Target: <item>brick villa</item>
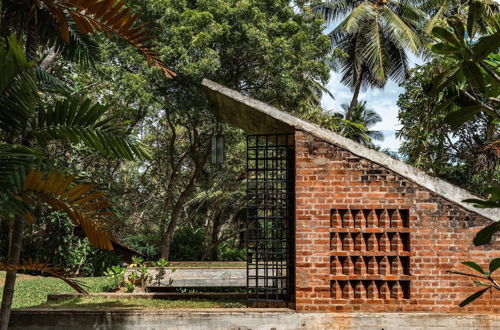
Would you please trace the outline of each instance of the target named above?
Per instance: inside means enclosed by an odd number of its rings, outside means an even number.
[[[247,155],[249,208],[248,265],[248,284],[256,300],[282,300],[291,303],[297,311],[359,312],[453,312],[500,313],[500,296],[487,294],[464,309],[457,305],[476,290],[469,278],[450,274],[449,270],[469,271],[459,262],[474,261],[484,266],[491,259],[500,255],[498,237],[485,247],[474,247],[472,240],[476,232],[499,217],[497,209],[477,209],[462,200],[475,197],[468,192],[376,151],[208,80],[203,80],[203,86],[214,111],[224,121],[245,130],[249,134]]]

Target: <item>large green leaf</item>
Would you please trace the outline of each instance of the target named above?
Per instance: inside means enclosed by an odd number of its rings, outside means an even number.
[[[433,45],[431,49],[434,53],[442,55],[455,55],[459,54],[460,50],[460,49],[452,45],[445,43],[439,43],[434,45]]]
[[[37,95],[37,87],[32,63],[28,62],[23,51],[23,45],[14,35],[10,35],[4,44],[0,39],[0,128],[8,132],[15,130],[21,130],[32,115],[35,107]]]
[[[60,102],[56,102],[55,106],[39,110],[37,118],[34,118],[31,124],[31,130],[27,132],[41,143],[46,143],[52,140],[68,140],[74,143],[78,143],[82,142],[87,146],[107,155],[110,155],[131,160],[137,159],[150,159],[148,148],[144,144],[131,140],[123,134],[123,126],[117,118],[110,117],[106,118],[103,116],[109,107],[96,103],[92,104],[91,100],[87,99],[81,102],[77,97],[72,97]]]
[[[448,114],[445,118],[445,122],[449,124],[450,125],[452,129],[456,129],[461,126],[461,125],[467,121],[472,119],[476,113],[477,114],[481,109],[481,105],[472,105],[474,106],[463,107],[456,111],[454,111]]]
[[[465,261],[467,262],[462,262],[462,264],[471,268],[484,275],[485,273],[481,266],[474,262],[470,261]]]
[[[476,235],[473,240],[474,245],[478,246],[490,243],[494,235],[498,232],[500,232],[500,222],[495,222],[480,230]]]
[[[483,295],[486,291],[490,289],[489,287],[478,291],[467,298],[458,305],[461,307],[463,307],[469,304]]]
[[[490,187],[486,189],[485,188],[485,192],[489,194],[489,200],[494,201],[500,202],[500,187],[496,186],[498,187]]]
[[[470,203],[474,203],[474,207],[481,208],[500,208],[500,187],[490,187],[485,190],[486,193],[490,194],[490,196],[487,200],[475,199],[469,199],[463,200],[463,202]]]
[[[460,47],[461,45],[460,41],[455,34],[448,30],[448,29],[441,27],[437,26],[439,27],[435,27],[431,30],[433,35],[441,40],[446,43],[450,43],[452,45],[456,47]]]
[[[447,20],[448,24],[453,30],[456,39],[458,39],[461,46],[465,47],[465,29],[461,19],[455,16],[452,16]]]
[[[472,47],[473,59],[477,62],[486,59],[489,55],[497,50],[500,46],[500,29],[493,34],[488,36],[481,37],[476,44]]]
[[[489,270],[490,274],[491,274],[499,268],[500,268],[500,258],[496,258],[492,260],[491,261],[489,265]]]
[[[485,84],[483,74],[478,64],[473,62],[464,62],[462,68],[465,76],[472,86],[481,92],[484,92],[485,88]]]
[[[484,7],[481,2],[477,1],[472,1],[469,6],[469,11],[467,19],[467,32],[470,38],[473,38],[475,33],[475,29],[474,29],[476,25],[478,20],[480,19],[484,12]]]

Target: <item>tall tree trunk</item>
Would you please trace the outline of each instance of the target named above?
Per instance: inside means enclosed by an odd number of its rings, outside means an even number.
[[[361,73],[356,82],[353,96],[347,112],[346,111],[345,120],[350,120],[352,113],[352,112],[357,105],[358,103],[359,92],[360,92],[363,77],[362,73]]]
[[[170,260],[170,246],[172,237],[174,232],[175,226],[170,226],[171,223],[177,223],[177,219],[173,220],[175,218],[171,217],[167,231],[164,232],[162,236],[161,251],[161,258],[165,259],[166,260]]]
[[[57,55],[58,54],[54,51],[54,47],[49,50],[49,52],[45,58],[42,61],[40,65],[40,68],[45,71],[47,71],[50,66],[55,62]]]
[[[165,260],[169,260],[170,249],[170,245],[177,223],[182,211],[184,205],[194,189],[197,181],[201,174],[207,157],[207,153],[205,153],[201,156],[201,160],[195,160],[195,167],[194,172],[191,177],[185,188],[179,196],[174,206],[171,214],[170,221],[165,232],[162,235],[161,258],[164,258]]]
[[[0,330],[7,330],[11,311],[16,279],[17,270],[13,269],[7,271],[0,310]],[[8,256],[7,257],[7,265],[14,267],[19,263],[25,222],[23,216],[19,216],[14,219],[14,222],[10,236]],[[36,62],[36,52],[38,44],[37,31],[37,25],[36,4],[34,4],[31,9],[30,19],[27,34],[25,48],[27,59]],[[33,142],[25,137],[27,136],[21,135],[21,144],[28,147],[32,147]]]
[[[10,316],[15,287],[16,275],[16,270],[15,269],[7,271],[4,289],[3,290],[2,302],[0,310],[0,330],[7,330]],[[23,217],[22,216],[15,219],[10,233],[9,248],[7,260],[7,265],[15,267],[19,262],[23,237],[24,223]]]

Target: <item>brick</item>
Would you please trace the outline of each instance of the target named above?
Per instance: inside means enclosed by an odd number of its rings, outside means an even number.
[[[499,239],[485,247],[473,247],[472,240],[476,232],[490,222],[454,204],[387,169],[304,132],[296,131],[295,141],[297,153],[295,161],[296,167],[296,280],[295,293],[297,310],[343,312],[355,311],[372,312],[453,312],[496,313],[500,312],[500,299],[496,295],[485,295],[478,301],[464,308],[458,307],[459,302],[474,292],[469,279],[445,272],[449,270],[468,271],[460,262],[470,260],[486,266],[491,258],[498,257]],[[391,279],[385,282],[378,280],[363,280],[364,276]],[[408,275],[412,276],[410,281],[394,281]],[[345,217],[335,212],[344,209]],[[350,228],[352,235],[345,228]]]

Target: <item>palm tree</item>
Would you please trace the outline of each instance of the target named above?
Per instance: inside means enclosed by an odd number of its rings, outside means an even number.
[[[408,73],[408,51],[418,55],[423,48],[424,40],[422,29],[426,15],[413,5],[420,2],[416,0],[328,0],[317,6],[316,10],[322,13],[328,24],[335,23],[339,20],[343,20],[329,33],[332,41],[332,48],[340,50],[349,56],[337,58],[343,75],[341,82],[353,89],[353,95],[352,99],[344,118],[349,121],[352,112],[358,102],[359,93],[362,88],[373,87],[382,88],[390,78],[398,82],[404,81]]]
[[[136,26],[138,16],[131,13],[130,8],[125,8],[125,1],[115,0],[69,0],[65,1],[49,0],[1,0],[0,5],[0,35],[4,36],[13,31],[20,35],[26,35],[26,52],[29,60],[36,60],[38,47],[43,46],[45,50],[50,49],[52,53],[58,52],[74,59],[87,60],[96,56],[96,46],[87,36],[94,32],[102,32],[109,36],[116,36],[137,49],[143,54],[148,62],[160,68],[167,78],[175,77],[175,73],[168,68],[160,59],[151,42],[153,36],[148,33],[145,24]]]
[[[371,130],[369,129],[383,120],[380,115],[372,109],[366,108],[366,101],[359,102],[351,112],[350,119],[345,124],[344,136],[345,136],[364,145],[371,147],[373,147],[372,140],[383,141],[385,137],[381,131]],[[349,110],[349,106],[346,104],[342,104],[343,112],[339,114],[344,117]],[[364,129],[360,129],[355,126],[361,126]]]
[[[39,146],[58,140],[64,140],[74,143],[81,143],[101,153],[127,159],[140,159],[149,158],[149,154],[144,145],[126,137],[118,119],[106,115],[107,107],[87,99],[81,100],[62,91],[57,97],[58,101],[53,104],[42,104],[43,92],[58,89],[53,83],[52,78],[38,69],[24,54],[23,45],[12,33],[8,38],[0,38],[0,135],[3,139],[0,143],[0,216],[10,221],[11,225],[8,256],[5,264],[0,266],[7,271],[0,313],[0,329],[7,329],[13,296],[17,270],[32,267],[49,272],[54,269],[45,263],[31,262],[23,264],[19,261],[25,221],[34,221],[30,214],[31,205],[42,203],[49,205],[52,209],[64,211],[76,226],[81,228],[91,244],[97,248],[113,250],[114,241],[104,230],[111,214],[109,202],[103,198],[103,194],[94,190],[95,185],[84,183],[75,183],[72,176],[46,170],[51,167],[50,160],[44,158]]]
[[[233,238],[238,237],[242,240],[241,234],[247,211],[246,204],[246,196],[245,192],[246,180],[237,179],[236,181],[231,181],[215,183],[210,189],[199,192],[186,204],[188,211],[190,215],[199,217],[205,220],[204,228],[208,236],[206,246],[202,259],[216,260],[217,254],[217,247],[226,240]]]

